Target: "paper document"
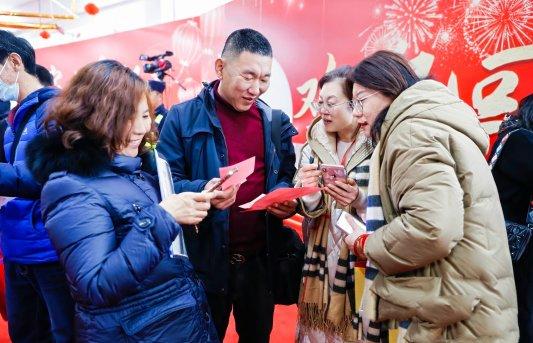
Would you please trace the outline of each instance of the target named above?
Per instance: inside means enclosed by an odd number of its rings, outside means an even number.
[[[169,165],[167,161],[159,156],[157,150],[154,150],[155,157],[158,177],[160,188],[161,196],[162,200],[166,198],[172,194],[174,194],[174,190],[171,170]],[[170,247],[170,256],[173,257],[181,256],[188,257],[182,231],[180,231],[172,243]]]
[[[350,214],[343,210],[337,209],[334,218],[336,218],[335,225],[336,227],[344,232],[348,235],[355,233],[358,235],[362,234],[366,232],[366,228],[365,224]]]
[[[300,188],[279,188],[267,194],[263,194],[259,196],[255,199],[245,204],[238,206],[241,208],[250,211],[264,210],[268,207],[276,203],[281,203],[285,201],[289,201],[294,200],[303,196],[315,193],[321,190],[317,187],[302,187]]]

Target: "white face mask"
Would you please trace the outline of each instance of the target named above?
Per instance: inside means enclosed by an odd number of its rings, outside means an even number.
[[[0,100],[3,101],[18,101],[19,91],[19,84],[17,83],[19,74],[17,71],[16,81],[13,84],[9,85],[0,79]],[[7,63],[7,58],[3,66],[0,71],[0,75],[1,75]]]

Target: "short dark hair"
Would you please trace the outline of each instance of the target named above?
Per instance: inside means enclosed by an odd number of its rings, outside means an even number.
[[[521,122],[523,128],[533,131],[533,94],[530,94],[522,99],[519,104],[519,107],[517,111],[517,116]]]
[[[47,68],[44,67],[38,64],[36,64],[36,75],[40,83],[44,86],[53,86],[54,84],[54,80],[52,75]]]
[[[321,89],[325,84],[333,81],[337,79],[343,79],[345,80],[343,88],[343,92],[348,99],[352,99],[352,94],[353,84],[354,83],[347,79],[352,71],[352,67],[348,65],[343,65],[332,70],[326,73],[322,76],[318,82],[318,89]]]
[[[256,30],[246,28],[244,29],[240,29],[233,32],[228,36],[222,51],[222,57],[234,56],[238,56],[245,51],[255,54],[271,57],[273,56],[271,45],[266,37]]]
[[[26,39],[16,36],[10,32],[4,30],[0,30],[0,62],[5,63],[6,58],[12,53],[17,53],[21,58],[26,72],[32,75],[36,75],[35,51],[31,45]]]
[[[420,79],[404,57],[391,51],[381,50],[364,59],[355,66],[348,79],[353,83],[356,83],[366,88],[380,92],[394,101],[403,91],[417,83]],[[378,140],[381,127],[389,108],[387,107],[377,116],[372,128],[372,136],[374,140]]]

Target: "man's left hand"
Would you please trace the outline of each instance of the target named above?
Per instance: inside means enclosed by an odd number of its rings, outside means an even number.
[[[286,201],[282,203],[276,203],[266,209],[270,213],[281,219],[286,219],[292,216],[296,213],[296,208],[297,204],[296,200],[292,200],[294,201]]]

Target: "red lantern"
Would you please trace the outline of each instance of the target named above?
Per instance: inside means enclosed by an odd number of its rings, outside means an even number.
[[[90,15],[95,15],[99,12],[99,8],[93,3],[87,3],[84,8],[87,14],[88,13]]]
[[[48,31],[44,30],[42,31],[41,31],[39,35],[44,39],[48,39],[50,37],[50,33]]]

